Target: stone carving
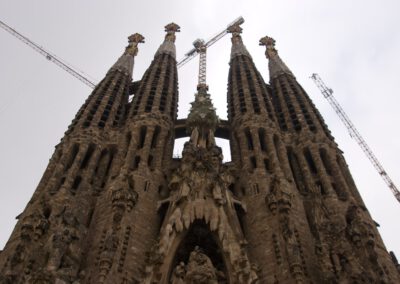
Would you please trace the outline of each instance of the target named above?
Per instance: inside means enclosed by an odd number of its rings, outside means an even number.
[[[347,213],[348,227],[348,233],[352,241],[357,247],[361,247],[363,244],[367,245],[371,248],[373,248],[375,244],[375,237],[372,228],[371,224],[365,222],[362,216],[361,209],[354,205],[349,208]]]
[[[194,250],[190,254],[189,260],[187,266],[181,261],[174,269],[171,281],[172,284],[179,284],[183,283],[192,284],[218,284],[217,270],[213,265],[210,259],[200,248],[196,246]]]
[[[184,284],[186,272],[186,267],[184,263],[182,262],[180,262],[175,268],[173,272],[173,273],[171,281],[172,284]]]
[[[132,176],[128,175],[124,169],[120,175],[116,178],[111,186],[111,197],[113,213],[113,225],[117,230],[125,212],[130,212],[137,202],[138,198],[138,193],[134,189],[134,184]]]
[[[102,283],[104,282],[107,275],[110,270],[113,263],[114,256],[117,249],[118,248],[119,240],[118,236],[112,230],[107,236],[104,241],[103,249],[100,256],[99,265],[99,282]]]
[[[278,212],[282,214],[288,214],[292,206],[292,194],[289,190],[290,186],[286,180],[282,177],[274,176],[272,178],[270,190],[268,194],[265,199],[267,205],[269,209],[274,215]]]
[[[86,229],[81,225],[76,217],[75,213],[70,206],[66,205],[60,214],[56,216],[59,222],[56,225],[54,232],[49,239],[49,243],[47,245],[48,253],[49,251],[47,266],[46,265],[48,271],[55,272],[66,277],[71,278],[76,276],[79,268],[79,260],[82,253],[79,243],[81,234],[85,234]]]

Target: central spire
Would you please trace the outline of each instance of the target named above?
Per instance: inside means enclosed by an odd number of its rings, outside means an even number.
[[[165,26],[165,31],[168,33],[165,35],[165,39],[158,49],[155,55],[156,56],[160,54],[170,54],[175,60],[176,58],[176,52],[175,41],[176,37],[175,33],[180,31],[180,26],[174,23],[171,23]]]

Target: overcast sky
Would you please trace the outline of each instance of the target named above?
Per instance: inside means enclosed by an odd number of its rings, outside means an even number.
[[[259,70],[268,82],[267,60],[264,55],[264,47],[258,47],[258,40],[265,35],[274,36],[280,54],[321,112],[344,154],[360,192],[374,220],[380,224],[380,231],[388,250],[393,250],[400,258],[399,223],[400,206],[354,140],[350,138],[346,129],[309,77],[314,72],[319,73],[375,153],[396,184],[400,185],[398,166],[400,159],[400,136],[397,130],[400,124],[399,104],[400,28],[400,1],[345,0],[325,1],[318,0],[310,1],[289,0],[271,1],[174,0],[164,1],[102,1],[96,0],[39,1],[1,0],[0,5],[0,19],[86,74],[97,83],[123,51],[129,35],[139,31],[147,40],[140,47],[134,69],[134,80],[138,80],[149,65],[164,36],[164,26],[172,21],[182,26],[176,40],[178,60],[192,47],[192,42],[198,38],[207,39],[223,29],[238,16],[245,17],[243,39]],[[1,29],[0,31],[0,249],[4,246],[15,224],[15,216],[21,213],[32,195],[57,144],[81,105],[92,90]],[[207,80],[214,103],[221,118],[226,118],[226,101],[230,38],[226,36],[208,50]],[[198,58],[179,69],[179,117],[186,117],[196,87]]]

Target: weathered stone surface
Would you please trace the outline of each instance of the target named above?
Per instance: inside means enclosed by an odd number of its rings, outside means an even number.
[[[267,46],[271,82],[265,84],[241,38],[240,26],[231,26],[232,46],[228,86],[228,120],[221,125],[205,87],[200,85],[188,119],[177,121],[178,84],[175,54],[175,34],[181,29],[173,22],[165,27],[167,33],[150,66],[132,89],[132,66],[143,36],[135,34],[130,37],[128,47],[81,107],[51,158],[48,166],[32,198],[25,209],[18,217],[18,222],[6,246],[0,254],[0,283],[47,283],[70,284],[97,283],[239,283],[400,283],[399,265],[395,256],[387,252],[374,223],[358,193],[342,154],[315,106],[279,56],[272,38],[264,37],[260,43]],[[223,163],[221,147],[216,146],[214,136],[219,130],[230,141],[232,162]],[[184,121],[189,141],[185,144],[181,159],[172,158],[174,139],[185,135]],[[130,89],[136,93],[129,103]]]

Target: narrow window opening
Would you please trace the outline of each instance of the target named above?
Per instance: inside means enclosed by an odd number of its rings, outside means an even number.
[[[108,177],[113,161],[114,155],[115,155],[114,151],[110,151],[109,159],[107,165],[103,178],[102,184],[101,187],[103,188],[105,185],[107,181]]]
[[[304,151],[304,156],[310,169],[313,174],[317,174],[317,169],[311,154],[310,150],[307,147]]]
[[[249,129],[247,129],[246,128],[245,133],[247,139],[248,149],[250,150],[254,150],[254,147],[252,137]]]
[[[242,197],[246,196],[246,191],[244,187],[240,187],[239,195],[241,195],[238,197]]]
[[[332,176],[332,171],[330,163],[328,158],[327,151],[324,149],[320,149],[320,156],[326,171],[328,174],[328,175]]]
[[[156,148],[157,142],[158,142],[158,138],[160,133],[160,128],[161,130],[160,126],[156,126],[154,131],[151,143],[151,149]]]
[[[266,152],[267,150],[265,139],[265,130],[263,128],[259,128],[258,132],[259,136],[260,146],[262,151]]]
[[[150,186],[150,182],[146,181],[145,183],[144,190],[146,192],[149,190]]]
[[[305,195],[308,191],[304,184],[304,181],[300,166],[298,162],[297,158],[292,148],[287,148],[287,156],[292,173],[292,175],[296,184],[296,186],[301,194]]]
[[[75,160],[76,157],[79,151],[79,146],[78,144],[74,144],[72,148],[70,158],[65,169],[66,170],[68,170],[72,165]]]
[[[133,169],[134,170],[138,169],[140,162],[141,159],[140,156],[136,156],[134,160]]]
[[[87,151],[85,156],[83,160],[80,168],[82,169],[86,168],[95,149],[95,148],[94,144],[90,144]]]
[[[264,159],[264,164],[265,168],[268,173],[271,173],[272,171],[269,159]]]
[[[149,155],[148,160],[148,165],[152,170],[153,168],[153,156],[151,155]]]
[[[321,195],[326,195],[327,193],[326,189],[324,187],[320,181],[317,181],[316,184],[317,189],[320,191]]]
[[[77,190],[80,184],[82,179],[81,176],[77,176],[74,181],[72,186],[72,190],[74,194]]]
[[[87,221],[86,223],[86,227],[90,227],[91,222],[93,218],[94,209],[92,207],[89,212]]]
[[[253,193],[254,195],[258,195],[260,192],[259,187],[257,183],[253,184]]]
[[[253,169],[257,168],[256,158],[253,156],[249,158],[251,159],[250,160],[252,168]]]
[[[138,148],[140,149],[144,147],[145,140],[146,136],[147,127],[146,126],[142,126],[140,130],[140,141],[139,146]]]
[[[242,207],[236,204],[234,205],[236,213],[238,217],[240,227],[244,235],[245,233],[244,218],[245,212]]]

